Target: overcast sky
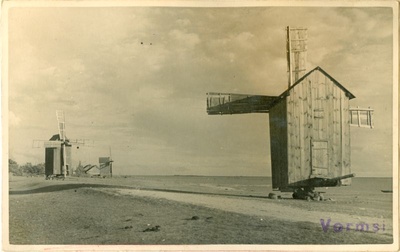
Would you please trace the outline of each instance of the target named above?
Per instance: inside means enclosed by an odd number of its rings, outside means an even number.
[[[33,139],[48,139],[58,132],[55,110],[65,111],[67,137],[71,139],[90,139],[95,141],[95,147],[73,148],[74,166],[77,162],[97,164],[99,156],[107,156],[111,147],[115,174],[145,174],[160,175],[169,174],[269,176],[271,172],[268,114],[208,116],[206,112],[206,93],[210,91],[270,95],[280,95],[287,86],[285,43],[285,26],[308,27],[308,71],[319,65],[357,97],[350,102],[351,107],[358,106],[375,108],[373,129],[351,127],[352,169],[359,176],[392,176],[392,163],[393,17],[391,8],[314,8],[280,7],[199,8],[148,7],[63,8],[12,8],[9,14],[9,156],[20,164],[44,162],[44,148],[32,148]]]

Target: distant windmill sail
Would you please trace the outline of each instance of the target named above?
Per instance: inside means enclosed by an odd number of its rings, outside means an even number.
[[[298,80],[306,73],[306,67],[307,45],[307,28],[293,28],[288,26],[286,29],[287,31],[287,59],[288,63],[289,83],[289,87],[291,86]]]

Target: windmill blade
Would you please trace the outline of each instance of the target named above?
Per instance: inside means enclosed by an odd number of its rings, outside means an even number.
[[[245,94],[216,93],[215,93],[207,93],[207,113],[210,115],[237,114],[252,113],[268,113],[270,108],[273,106],[278,97],[276,96],[249,95]]]
[[[61,110],[56,110],[56,115],[58,123],[58,126],[60,138],[63,142],[66,138],[65,125],[65,119],[64,112]]]
[[[92,147],[94,146],[94,142],[93,140],[85,139],[68,139],[68,143],[76,145],[84,146],[88,147]]]
[[[287,58],[289,77],[289,88],[299,79],[306,73],[306,68],[307,46],[307,28],[301,28],[299,27],[295,28],[287,26],[286,30],[287,34]]]
[[[44,147],[48,148],[55,147],[59,147],[63,144],[62,143],[61,141],[47,141],[45,142],[44,143]]]
[[[64,112],[61,110],[56,110],[56,115],[58,123],[59,135],[62,142],[65,142],[66,138],[65,127],[65,119]],[[64,176],[64,178],[67,174],[67,167],[66,165],[67,155],[64,144],[61,145],[62,155],[62,172]]]
[[[40,140],[33,140],[32,148],[41,148],[46,147],[44,148],[60,147],[62,143],[61,141],[56,141]]]

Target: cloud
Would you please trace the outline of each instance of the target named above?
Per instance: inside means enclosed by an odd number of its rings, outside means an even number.
[[[168,34],[170,38],[170,42],[168,44],[168,48],[173,50],[171,51],[179,54],[175,56],[182,57],[184,58],[181,60],[186,60],[187,54],[188,52],[190,56],[190,54],[194,49],[201,41],[198,35],[194,33],[187,33],[179,30],[173,29],[175,30],[171,30]]]
[[[133,8],[56,8],[14,9],[10,15],[10,65],[9,80],[11,121],[14,127],[10,128],[10,146],[14,155],[25,160],[30,147],[24,139],[46,139],[58,130],[54,110],[63,109],[66,115],[68,136],[72,138],[88,138],[99,142],[98,147],[75,153],[77,157],[95,162],[98,156],[108,152],[106,146],[112,146],[117,166],[125,173],[144,173],[143,169],[153,174],[171,174],[181,172],[187,174],[252,175],[269,173],[269,136],[267,115],[208,116],[206,112],[205,93],[210,91],[278,95],[286,89],[287,81],[285,47],[285,25],[309,27],[308,54],[310,68],[320,65],[358,97],[351,104],[366,104],[376,108],[376,135],[386,140],[391,136],[381,133],[391,128],[391,78],[392,41],[391,20],[386,9],[370,8]],[[380,158],[370,158],[369,163],[386,162],[388,158],[379,150],[388,150],[391,145],[365,133],[352,141],[355,151],[353,163],[360,167],[362,162],[357,152],[380,153]],[[368,143],[357,138],[376,140],[377,149],[362,149]],[[44,158],[41,151],[37,157]]]

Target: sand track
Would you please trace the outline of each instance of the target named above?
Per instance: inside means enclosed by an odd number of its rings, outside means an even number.
[[[230,212],[281,220],[298,222],[305,221],[321,225],[321,219],[323,219],[325,224],[331,218],[331,226],[338,222],[345,226],[350,223],[348,232],[355,231],[356,224],[363,223],[369,224],[369,230],[373,232],[372,228],[373,224],[379,224],[380,230],[375,234],[385,235],[392,234],[393,230],[392,220],[385,218],[379,218],[338,213],[339,212],[315,211],[311,211],[295,207],[285,207],[281,204],[281,200],[259,199],[213,195],[203,195],[187,193],[168,192],[144,190],[132,189],[115,189],[103,188],[98,190],[107,191],[122,195],[130,195],[144,197],[160,198],[180,202],[203,206]],[[308,204],[324,204],[324,202],[316,202],[312,201]],[[384,224],[384,230],[382,230]]]

